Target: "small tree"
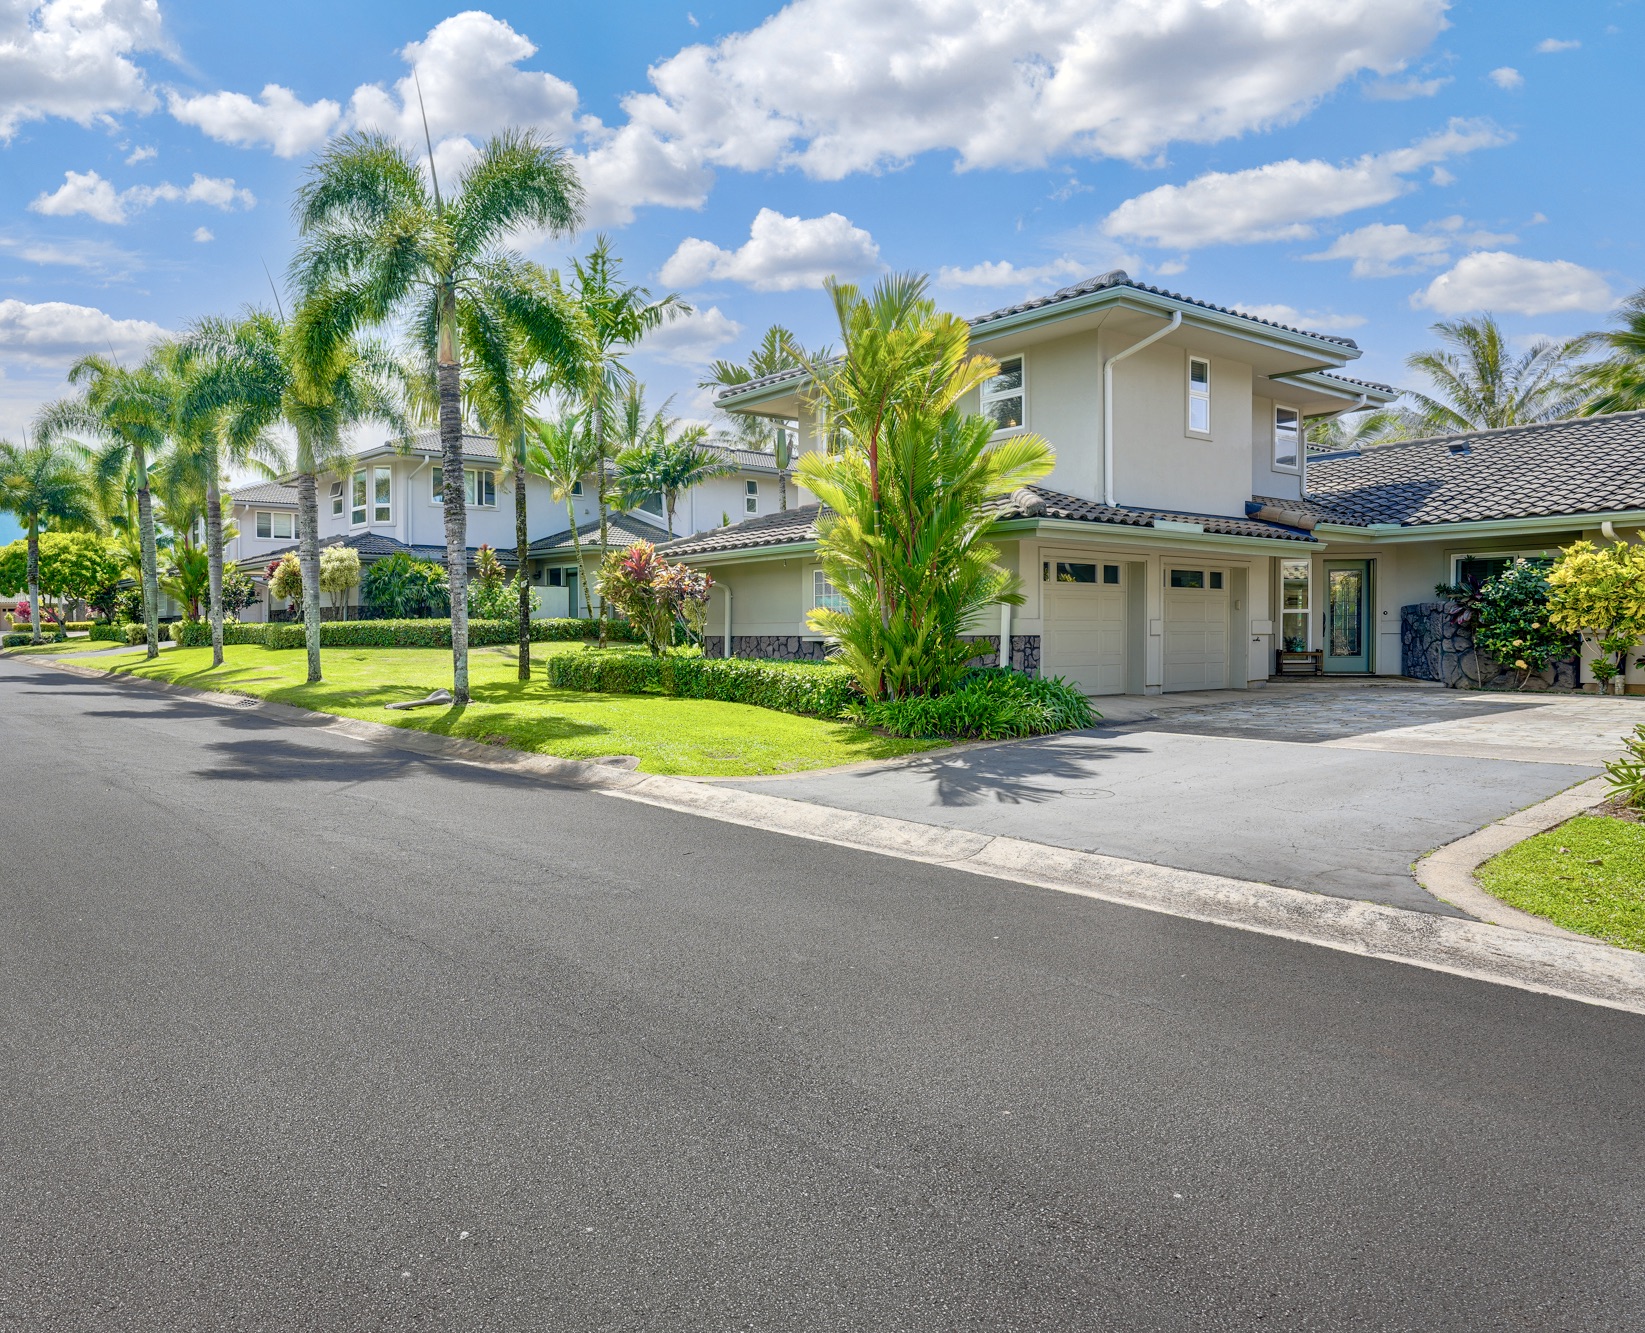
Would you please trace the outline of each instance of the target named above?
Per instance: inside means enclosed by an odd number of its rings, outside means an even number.
[[[302,598],[303,592],[301,565],[296,553],[288,552],[279,559],[271,561],[267,568],[267,585],[271,597],[289,601],[294,604]]]
[[[1474,631],[1474,645],[1504,666],[1510,665],[1520,673],[1518,688],[1523,689],[1533,674],[1541,673],[1570,646],[1570,634],[1556,626],[1550,618],[1548,573],[1543,565],[1520,559],[1499,574],[1485,582],[1479,590],[1477,626]]]
[[[210,562],[205,548],[179,543],[172,551],[173,567],[169,574],[160,580],[161,590],[185,607],[185,616],[191,620],[201,620],[201,603],[208,593],[210,578]]]
[[[489,544],[481,544],[477,549],[474,564],[474,573],[469,590],[469,612],[474,619],[506,619],[514,608],[509,599],[506,571],[494,549]]]
[[[221,591],[222,604],[225,614],[238,621],[241,612],[258,600],[255,584],[248,575],[236,569],[230,569],[224,572]]]
[[[331,594],[333,609],[345,606],[348,592],[361,583],[361,566],[358,554],[353,548],[338,545],[322,548],[320,564],[320,590]]]
[[[712,580],[708,575],[659,559],[652,544],[639,540],[624,551],[608,554],[599,574],[601,595],[638,629],[652,654],[660,657],[672,641],[676,621],[700,639]]]
[[[1590,668],[1604,693],[1615,679],[1620,694],[1628,653],[1645,638],[1645,547],[1618,541],[1606,549],[1581,540],[1562,551],[1561,557],[1548,576],[1550,619],[1557,628],[1580,636],[1597,654]]]

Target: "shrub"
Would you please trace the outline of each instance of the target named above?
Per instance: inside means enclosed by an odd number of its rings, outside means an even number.
[[[241,612],[258,601],[257,589],[251,578],[237,569],[229,568],[224,571],[221,592],[224,612],[227,617],[238,619]]]
[[[271,598],[290,601],[295,604],[303,598],[301,565],[296,553],[288,552],[278,560],[270,561],[265,572],[268,590]]]
[[[68,632],[88,632],[99,622],[91,621],[71,621],[66,623],[65,627]]]
[[[652,653],[659,656],[673,640],[676,622],[684,626],[688,635],[700,635],[712,583],[709,575],[658,558],[652,544],[639,540],[625,550],[608,553],[598,576],[599,591],[631,624],[637,626]]]
[[[319,582],[321,591],[331,594],[333,608],[345,606],[348,592],[360,584],[361,578],[361,567],[358,552],[347,546],[335,545],[322,548],[320,555],[320,571]]]
[[[11,632],[0,635],[0,648],[7,648],[23,646],[32,642],[32,632]],[[50,636],[43,634],[42,638],[49,638]]]
[[[991,740],[1044,734],[1092,725],[1097,716],[1086,697],[1061,678],[1041,679],[1011,670],[988,668],[968,672],[957,689],[945,694],[878,700],[860,705],[851,711],[861,722],[900,736],[915,738],[940,737]]]
[[[1628,654],[1645,636],[1645,548],[1620,541],[1607,548],[1580,541],[1561,551],[1561,556],[1548,576],[1550,619],[1560,630],[1580,634],[1596,655],[1588,666],[1604,693],[1615,680],[1620,694]]]
[[[125,642],[130,645],[146,644],[146,626],[141,623],[124,625]],[[163,643],[171,640],[171,626],[166,623],[162,623],[157,626],[157,641]]]
[[[1624,739],[1625,755],[1605,764],[1606,775],[1611,785],[1608,795],[1633,809],[1645,809],[1645,722],[1636,726],[1631,734]]]
[[[144,617],[144,606],[141,588],[133,588],[119,593],[115,600],[115,619],[130,622],[141,622]]]
[[[120,643],[125,641],[126,627],[120,624],[101,622],[92,625],[88,633],[89,639],[93,641],[108,641]]]
[[[446,572],[438,562],[417,559],[403,550],[373,563],[362,576],[360,598],[362,607],[369,616],[394,620],[449,615],[449,599]]]
[[[841,666],[824,663],[705,658],[685,655],[651,656],[633,652],[592,652],[559,654],[547,660],[548,683],[560,688],[616,693],[659,692],[675,696],[748,704],[780,711],[832,718],[863,698],[852,676]]]

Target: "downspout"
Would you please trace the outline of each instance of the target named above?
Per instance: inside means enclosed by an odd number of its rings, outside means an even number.
[[[1299,475],[1299,498],[1308,499],[1307,474],[1308,447],[1307,440],[1307,420],[1318,421],[1333,420],[1341,416],[1364,409],[1368,404],[1368,395],[1362,393],[1354,405],[1309,419],[1305,419],[1302,424],[1302,438],[1300,442]]]
[[[1114,506],[1113,389],[1113,368],[1116,363],[1147,347],[1175,330],[1182,324],[1182,313],[1176,310],[1167,325],[1106,359],[1103,365],[1103,391],[1102,444],[1103,474],[1103,504]]]

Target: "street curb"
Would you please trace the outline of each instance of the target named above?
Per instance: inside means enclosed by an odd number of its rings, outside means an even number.
[[[1587,941],[1591,938],[1564,929],[1545,919],[1513,907],[1481,889],[1474,872],[1482,863],[1525,840],[1555,827],[1603,802],[1608,797],[1608,779],[1596,776],[1440,848],[1415,862],[1412,875],[1429,893],[1485,922],[1566,940]]]
[[[332,732],[366,743],[523,774],[693,815],[1189,919],[1645,1015],[1645,955],[1571,935],[1430,914],[1019,840],[822,806],[675,777],[640,774],[595,763],[548,757],[257,700],[249,696],[207,691],[46,659],[55,668],[88,678],[125,682],[287,724]],[[1540,806],[1508,818],[1526,819]]]

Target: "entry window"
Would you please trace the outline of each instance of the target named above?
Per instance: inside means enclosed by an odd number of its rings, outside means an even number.
[[[1205,571],[1196,569],[1174,569],[1169,570],[1169,584],[1170,588],[1191,589],[1203,589],[1207,587]]]
[[[1056,563],[1056,582],[1064,583],[1094,584],[1098,582],[1097,565],[1093,563],[1064,562],[1060,561]]]
[[[339,480],[332,483],[330,487],[331,510],[333,517],[341,517],[344,510],[344,482]]]
[[[1274,428],[1273,466],[1278,470],[1297,471],[1302,433],[1300,412],[1293,408],[1278,405],[1275,409]]]
[[[759,484],[757,480],[745,480],[745,495],[744,502],[746,514],[758,514],[759,492]]]
[[[1205,358],[1190,357],[1188,363],[1188,431],[1197,434],[1209,434],[1211,421],[1210,408],[1210,362]]]
[[[1102,583],[1109,585],[1118,585],[1121,581],[1121,573],[1120,566],[1113,564],[1103,564],[1102,569]]]
[[[1283,560],[1281,564],[1281,630],[1282,646],[1285,651],[1300,652],[1308,650],[1311,603],[1311,563],[1306,560]]]
[[[548,587],[559,587],[563,586],[564,571],[562,567],[551,567],[546,572],[546,581]]]
[[[822,570],[814,570],[813,575],[813,607],[843,612],[848,610],[848,603],[844,594],[827,578]]]
[[[1000,359],[998,372],[983,384],[981,391],[981,412],[993,420],[996,430],[1019,429],[1024,423],[1025,390],[1024,371],[1024,358],[1019,356]]]
[[[373,521],[377,523],[391,523],[391,469],[386,466],[377,466],[373,472]]]
[[[366,520],[366,477],[364,472],[355,472],[352,477],[351,486],[351,525],[363,525]]]

